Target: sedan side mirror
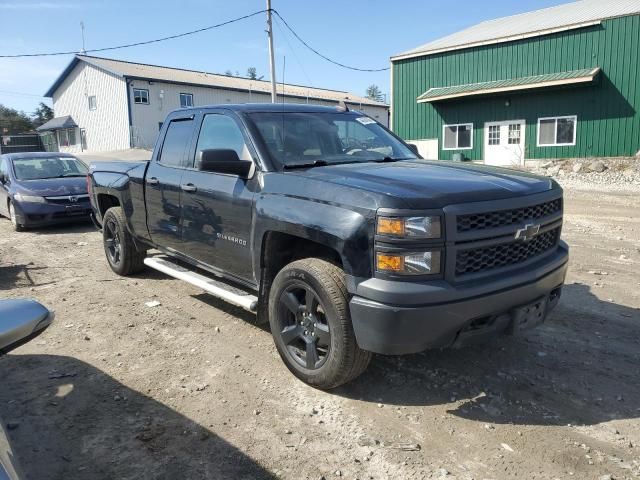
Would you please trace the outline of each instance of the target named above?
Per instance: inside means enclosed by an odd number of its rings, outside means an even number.
[[[5,173],[1,173],[0,171],[0,184],[5,184],[7,181],[7,177]]]
[[[0,300],[0,355],[5,354],[31,340],[39,335],[50,325],[55,315],[45,307],[34,300],[22,299],[9,299],[7,300]]]
[[[231,149],[209,149],[198,152],[196,160],[196,168],[201,171],[236,175],[242,178],[249,178],[253,171],[253,161],[241,160],[236,151]]]

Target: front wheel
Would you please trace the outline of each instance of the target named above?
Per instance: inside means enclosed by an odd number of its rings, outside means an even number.
[[[144,267],[144,259],[146,255],[146,251],[140,251],[137,249],[132,236],[127,229],[124,214],[121,207],[111,207],[105,214],[103,220],[103,241],[105,253],[109,264],[112,270],[119,275],[126,276],[141,271]]]
[[[294,375],[310,385],[323,389],[331,389],[348,382],[361,374],[367,367],[371,358],[371,353],[360,349],[357,344],[349,313],[348,298],[343,271],[338,267],[322,259],[311,258],[293,262],[282,269],[275,278],[271,288],[269,300],[269,320],[276,347],[285,364]]]
[[[24,226],[19,223],[17,217],[16,213],[15,208],[12,202],[9,202],[9,217],[15,231],[19,232],[24,230]]]

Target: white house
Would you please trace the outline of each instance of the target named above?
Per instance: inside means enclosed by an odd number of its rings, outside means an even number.
[[[176,108],[229,103],[248,103],[271,102],[271,84],[267,81],[244,78],[81,55],[76,55],[45,95],[52,98],[55,118],[39,128],[51,142],[56,142],[51,148],[66,152],[119,150],[134,147],[152,149],[162,122],[168,113]],[[291,103],[309,103],[323,105],[336,105],[342,100],[352,109],[361,111],[388,126],[389,105],[346,92],[286,84],[277,84],[278,99]]]

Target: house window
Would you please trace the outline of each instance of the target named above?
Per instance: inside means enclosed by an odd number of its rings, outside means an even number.
[[[95,95],[93,96],[89,96],[88,99],[89,110],[96,110],[97,106],[96,96]]]
[[[509,124],[508,129],[508,144],[513,145],[519,145],[521,138],[521,124],[518,123],[514,124]]]
[[[500,143],[500,126],[498,125],[490,125],[488,134],[489,136],[488,141],[488,145],[499,145]]]
[[[443,138],[444,136],[443,149],[446,150],[471,149],[473,146],[472,134],[473,130],[473,124],[456,124],[452,125],[444,125],[443,130]]]
[[[538,118],[538,146],[552,146],[575,145],[576,141],[576,130],[577,116],[565,116],[561,117]]]
[[[76,134],[75,129],[64,129],[58,130],[58,145],[61,147],[68,147],[76,144]]]
[[[180,104],[181,108],[184,108],[193,107],[193,94],[187,93],[180,93],[179,97],[180,99]]]
[[[134,88],[133,90],[134,102],[136,104],[149,104],[149,93],[148,89],[142,89]]]

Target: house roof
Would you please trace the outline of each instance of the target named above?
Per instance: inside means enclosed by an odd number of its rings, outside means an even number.
[[[557,6],[483,22],[391,57],[392,61],[484,45],[501,43],[595,25],[606,19],[624,16],[640,14],[640,0],[582,0]]]
[[[59,129],[74,128],[78,127],[78,126],[71,116],[55,117],[42,125],[36,128],[37,131],[58,130]]]
[[[248,91],[271,94],[271,82],[263,80],[254,80],[246,78],[161,66],[83,55],[76,55],[68,66],[45,94],[46,97],[52,97],[55,91],[78,63],[82,61],[118,76],[133,79],[155,80],[183,84],[233,90]],[[342,100],[349,104],[388,107],[385,103],[376,101],[344,91],[332,90],[289,84],[279,84],[277,86],[277,94],[286,96],[338,102]]]
[[[478,95],[545,88],[575,84],[585,84],[593,82],[600,70],[599,66],[594,68],[540,75],[461,85],[431,88],[417,98],[417,103],[425,103]]]

